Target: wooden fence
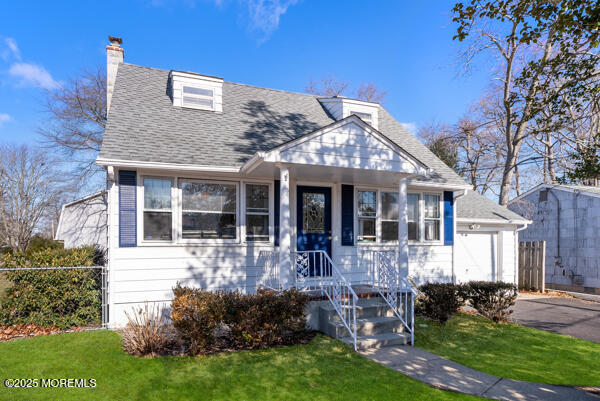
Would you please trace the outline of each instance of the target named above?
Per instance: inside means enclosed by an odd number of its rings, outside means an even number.
[[[545,291],[545,241],[519,242],[519,255],[518,280],[519,288],[524,290]]]

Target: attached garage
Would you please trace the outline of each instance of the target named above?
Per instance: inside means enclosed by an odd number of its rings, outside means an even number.
[[[498,232],[458,232],[455,242],[455,273],[457,282],[480,281],[496,281],[498,274]]]
[[[453,256],[453,274],[456,282],[480,281],[501,281],[517,283],[518,265],[517,253],[518,239],[518,231],[527,226],[530,222],[522,217],[469,189],[465,195],[457,199],[456,218],[457,222]]]

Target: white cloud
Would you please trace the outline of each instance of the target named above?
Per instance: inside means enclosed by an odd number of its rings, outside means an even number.
[[[20,60],[21,58],[20,51],[17,44],[15,39],[9,37],[5,37],[2,44],[0,44],[0,56],[3,60],[8,61],[12,59]]]
[[[413,134],[416,134],[417,130],[417,124],[414,122],[406,122],[400,124],[408,131]]]
[[[278,29],[280,21],[280,17],[285,14],[290,6],[292,6],[298,2],[298,0],[247,0],[247,4],[250,22],[249,26],[251,30],[261,32],[262,34],[261,42],[266,41],[274,31]]]
[[[19,62],[12,64],[9,70],[9,74],[14,77],[20,79],[19,84],[40,87],[46,89],[53,89],[59,86],[58,82],[55,81],[47,70],[43,67],[35,64]]]
[[[12,120],[12,117],[8,114],[4,113],[0,113],[0,126],[4,125],[3,124]]]

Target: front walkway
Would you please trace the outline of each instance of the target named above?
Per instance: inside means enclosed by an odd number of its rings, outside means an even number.
[[[496,377],[448,360],[442,357],[415,347],[405,346],[397,346],[359,351],[363,356],[410,377],[440,389],[499,400],[569,401],[600,401],[600,398],[584,391],[575,388],[519,381]]]

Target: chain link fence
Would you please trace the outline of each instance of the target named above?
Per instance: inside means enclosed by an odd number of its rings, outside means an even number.
[[[0,268],[0,326],[7,326],[23,324],[32,324],[55,327],[61,329],[79,328],[92,329],[106,328],[108,320],[107,289],[108,280],[106,266],[75,266],[73,267],[46,267]]]

